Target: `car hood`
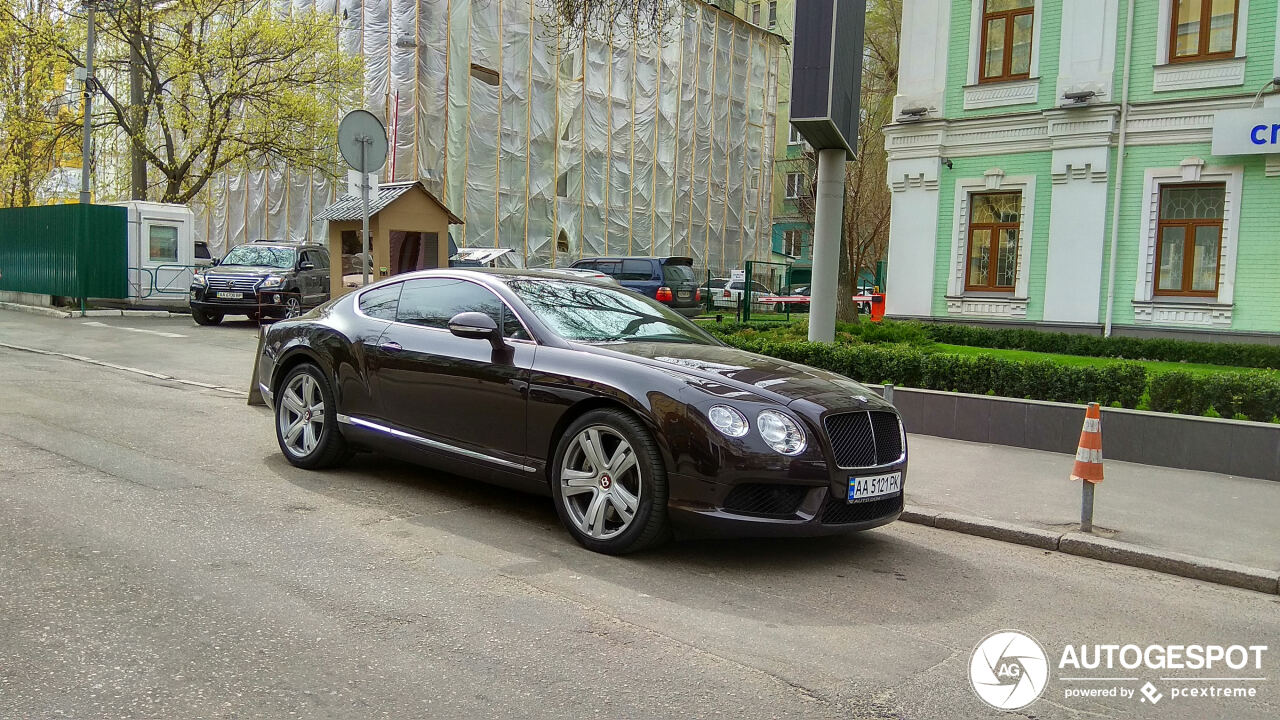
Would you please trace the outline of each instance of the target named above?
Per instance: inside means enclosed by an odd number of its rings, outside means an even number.
[[[701,380],[722,384],[741,391],[747,391],[785,405],[801,400],[828,408],[882,409],[892,407],[875,393],[856,381],[835,373],[726,346],[660,342],[630,342],[583,346],[590,352],[624,355],[648,365]]]
[[[216,265],[206,270],[206,274],[212,275],[245,276],[259,276],[274,273],[281,273],[289,271],[285,268],[279,268],[271,266]]]

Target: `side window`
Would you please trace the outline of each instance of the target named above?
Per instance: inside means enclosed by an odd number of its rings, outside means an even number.
[[[302,251],[299,257],[298,263],[300,267],[301,264],[309,262],[315,264],[316,260],[314,254],[310,251]]]
[[[728,288],[733,291],[739,291],[743,290],[744,283],[740,281],[729,283]]]
[[[396,320],[398,302],[401,294],[402,283],[397,283],[364,292],[359,298],[359,310],[370,317],[390,321]]]
[[[597,263],[593,261],[580,261],[573,264],[572,267],[582,269],[593,270],[597,270]]]
[[[621,275],[621,263],[617,261],[597,261],[595,269],[616,278]]]
[[[328,253],[322,250],[314,250],[312,253],[312,259],[315,264],[317,269],[327,269],[329,265],[328,262]]]
[[[417,280],[406,281],[399,301],[395,319],[401,322],[446,330],[449,319],[461,312],[481,312],[490,316],[503,331],[504,337],[516,339],[529,339],[518,319],[514,317],[501,300],[489,290],[469,281],[450,278],[426,278]]]
[[[646,260],[623,260],[621,263],[621,270],[617,277],[620,280],[645,281],[652,279],[653,274],[653,270],[651,262]]]

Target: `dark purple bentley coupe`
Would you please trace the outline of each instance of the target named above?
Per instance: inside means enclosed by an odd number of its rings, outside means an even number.
[[[478,480],[550,495],[561,520],[578,542],[594,551],[619,554],[654,546],[677,532],[763,536],[819,535],[869,529],[895,520],[902,510],[908,448],[896,409],[866,388],[841,375],[729,348],[677,313],[625,289],[550,273],[440,269],[401,275],[330,301],[301,317],[276,323],[265,331],[257,381],[274,414],[280,449],[293,465],[314,469],[336,466],[357,451],[383,452]]]

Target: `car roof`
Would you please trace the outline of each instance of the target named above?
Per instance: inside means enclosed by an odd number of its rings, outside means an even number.
[[[685,256],[585,256],[574,262],[607,260],[605,261],[622,260],[649,260],[663,262],[672,260],[687,261],[692,262],[692,258]]]

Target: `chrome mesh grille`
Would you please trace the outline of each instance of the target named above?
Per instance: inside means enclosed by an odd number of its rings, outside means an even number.
[[[903,452],[901,421],[895,413],[886,411],[871,411],[838,414],[825,417],[824,425],[838,466],[842,468],[862,468],[886,465],[899,461]]]
[[[257,277],[244,277],[222,276],[206,274],[206,284],[208,289],[222,291],[230,291],[253,292],[262,279]]]

